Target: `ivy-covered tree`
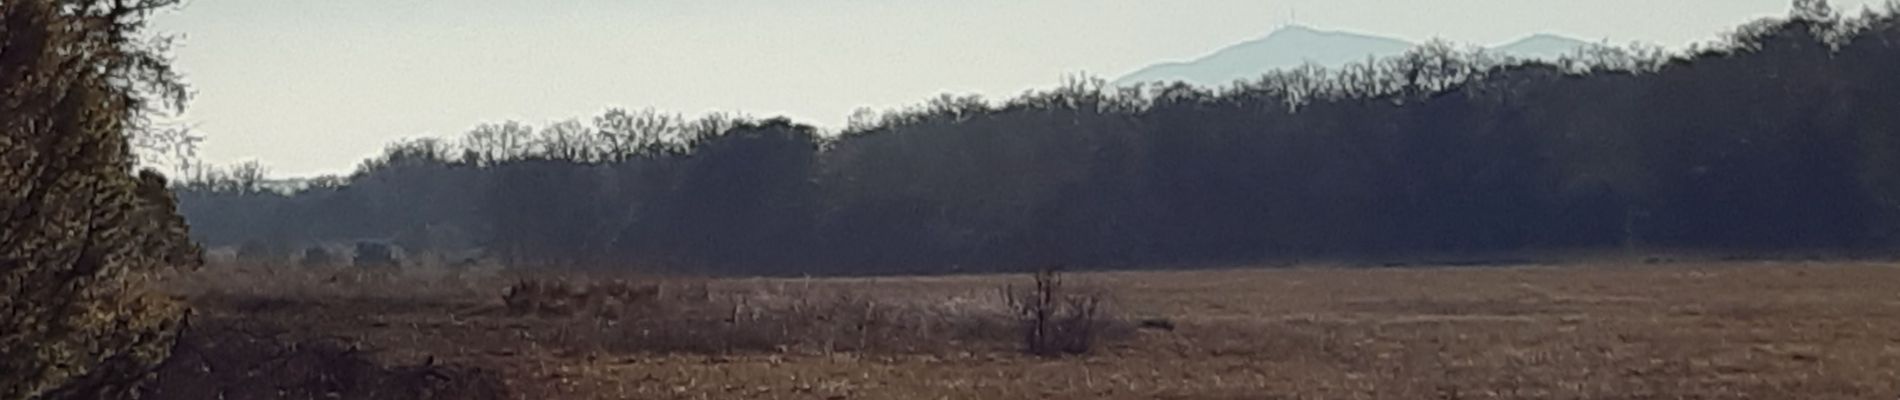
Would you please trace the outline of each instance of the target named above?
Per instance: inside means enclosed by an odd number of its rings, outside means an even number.
[[[0,399],[48,398],[96,399],[129,397],[157,362],[165,358],[182,307],[165,298],[142,290],[138,276],[160,268],[198,264],[198,251],[187,240],[164,178],[150,171],[135,174],[129,138],[147,128],[149,114],[181,106],[187,92],[168,65],[163,43],[154,43],[144,30],[146,18],[176,0],[8,0],[0,3]]]

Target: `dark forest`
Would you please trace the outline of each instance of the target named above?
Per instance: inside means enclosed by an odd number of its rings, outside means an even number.
[[[1400,56],[1334,69],[1307,68],[1278,72],[1219,90],[1177,85],[1116,87],[1085,77],[1002,101],[946,95],[903,110],[859,113],[835,133],[785,119],[719,115],[691,118],[649,110],[611,110],[591,118],[536,127],[512,122],[480,125],[458,138],[396,142],[347,177],[320,178],[292,191],[269,188],[258,165],[198,170],[175,187],[194,235],[208,247],[238,248],[240,258],[290,262],[317,252],[311,247],[374,241],[445,259],[490,259],[510,266],[606,268],[741,275],[949,273],[1031,269],[1049,265],[1100,268],[1251,264],[1301,260],[1477,259],[1608,251],[1680,251],[1722,254],[1867,254],[1900,246],[1900,67],[1900,21],[1893,9],[1843,17],[1814,1],[1787,16],[1740,26],[1721,43],[1677,53],[1605,46],[1551,62],[1503,59],[1439,41]]]

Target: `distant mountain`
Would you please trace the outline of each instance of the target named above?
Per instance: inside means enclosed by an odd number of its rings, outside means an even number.
[[[1522,59],[1539,59],[1548,60],[1574,53],[1580,49],[1593,46],[1593,43],[1566,37],[1548,34],[1537,34],[1511,43],[1491,48],[1492,51]]]
[[[1177,80],[1199,85],[1216,85],[1257,77],[1270,70],[1298,67],[1309,62],[1323,66],[1334,67],[1374,57],[1397,55],[1412,47],[1412,43],[1401,40],[1360,34],[1316,30],[1302,26],[1291,26],[1271,33],[1265,37],[1229,46],[1206,56],[1189,62],[1174,62],[1152,65],[1118,79],[1115,83],[1120,84]]]
[[[1143,68],[1118,79],[1113,83],[1120,85],[1148,82],[1166,82],[1181,81],[1203,86],[1225,85],[1238,80],[1255,78],[1269,71],[1296,67],[1309,63],[1327,67],[1338,67],[1349,63],[1398,55],[1413,47],[1414,43],[1399,39],[1354,33],[1320,30],[1303,26],[1290,26],[1276,31],[1262,38],[1235,44],[1193,61],[1160,63]],[[1529,59],[1550,59],[1592,45],[1585,41],[1548,34],[1539,34],[1490,49],[1500,54]]]

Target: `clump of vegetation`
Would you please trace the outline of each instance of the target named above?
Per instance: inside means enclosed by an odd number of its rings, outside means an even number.
[[[307,268],[316,268],[333,266],[337,264],[337,256],[330,250],[322,246],[312,246],[305,250],[299,262],[300,266]]]
[[[1021,325],[1023,350],[1028,353],[1045,357],[1066,354],[1086,354],[1092,350],[1099,335],[1105,330],[1109,321],[1106,317],[1104,296],[1100,292],[1076,289],[1065,285],[1058,269],[1050,268],[1037,272],[1033,277],[1033,286],[1024,289],[1006,288],[1003,293],[1007,303]]]
[[[104,399],[129,397],[167,354],[183,308],[166,297],[144,290],[145,277],[167,267],[196,267],[203,256],[191,245],[163,177],[149,171],[134,174],[130,138],[150,130],[149,114],[182,106],[187,92],[167,64],[163,44],[143,36],[145,20],[154,11],[174,4],[175,0],[10,0],[0,3],[0,107],[0,161],[0,378],[0,399]]]
[[[392,246],[384,243],[366,241],[356,243],[355,249],[354,265],[360,268],[377,269],[395,269],[401,265]]]

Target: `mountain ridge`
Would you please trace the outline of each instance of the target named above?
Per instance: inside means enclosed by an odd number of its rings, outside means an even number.
[[[1254,78],[1273,70],[1292,68],[1310,64],[1331,68],[1369,59],[1396,56],[1416,46],[1413,42],[1395,38],[1345,31],[1319,29],[1302,25],[1291,25],[1276,30],[1262,37],[1228,45],[1189,61],[1160,62],[1140,68],[1113,81],[1114,85],[1128,85],[1138,83],[1180,81],[1202,86],[1217,86],[1229,84],[1237,80]],[[1486,49],[1497,53],[1525,59],[1550,59],[1593,45],[1586,41],[1550,33],[1538,33]]]

